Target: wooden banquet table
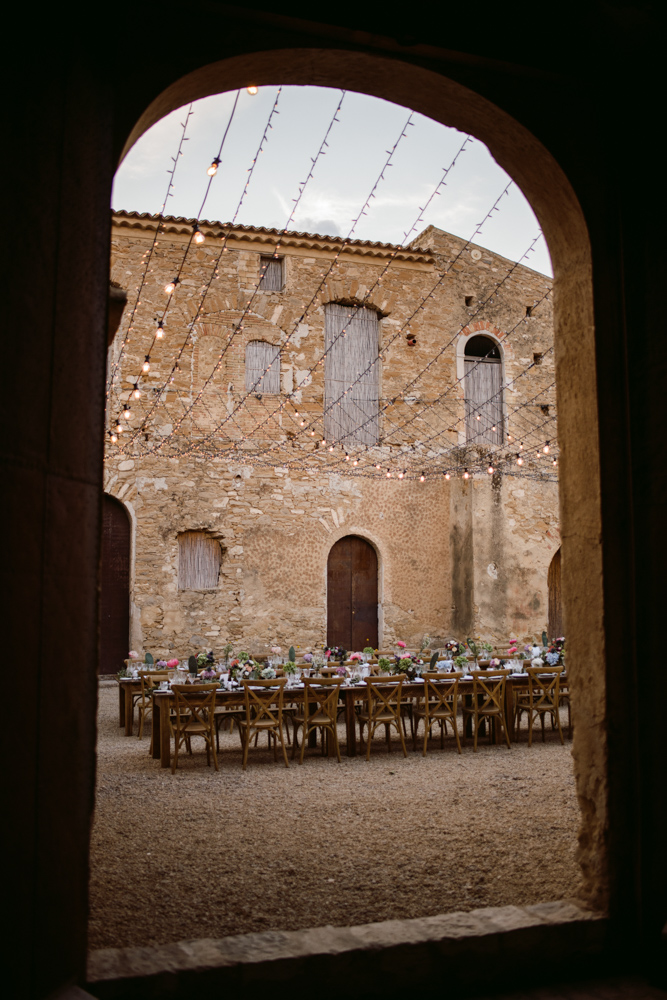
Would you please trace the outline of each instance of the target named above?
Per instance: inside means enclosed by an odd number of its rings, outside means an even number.
[[[169,691],[157,691],[153,693],[154,702],[153,721],[153,757],[160,760],[162,768],[169,768],[171,764],[171,735],[169,721],[169,711],[175,696]],[[364,685],[343,685],[340,689],[340,697],[345,710],[346,744],[345,749],[346,755],[352,757],[358,755],[355,704],[364,701],[366,689]],[[509,675],[507,679],[505,698],[506,702],[506,716],[510,740],[514,740],[514,690],[527,688],[528,675]],[[230,708],[242,708],[244,704],[243,689],[227,690],[217,689],[216,694],[216,704]],[[403,691],[407,703],[425,688],[423,681],[404,682]],[[284,689],[284,703],[293,704],[303,700],[304,687]],[[129,698],[129,711],[131,715],[131,682],[123,680],[120,685],[126,687],[125,702],[125,727],[128,734],[127,718]],[[471,696],[473,691],[473,678],[459,681],[459,696]],[[443,674],[443,683],[447,683],[447,675]],[[132,725],[130,718],[130,735]]]

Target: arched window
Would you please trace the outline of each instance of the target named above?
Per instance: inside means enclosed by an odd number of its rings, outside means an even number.
[[[501,445],[503,441],[503,416],[502,363],[497,343],[486,335],[476,335],[465,344],[464,369],[465,415],[466,425],[466,444]]]
[[[260,394],[280,394],[280,348],[267,342],[261,341],[252,341],[247,344],[245,352],[245,390]]]
[[[325,308],[325,360],[324,431],[326,440],[346,446],[354,444],[373,445],[379,440],[379,325],[377,312],[368,308],[329,303]]]

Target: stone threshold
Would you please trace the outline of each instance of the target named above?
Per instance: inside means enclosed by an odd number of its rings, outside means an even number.
[[[386,921],[351,927],[322,927],[293,931],[271,931],[212,939],[187,940],[158,946],[95,950],[89,954],[87,989],[100,1000],[115,998],[151,1000],[187,998],[203,990],[243,991],[244,1000],[265,995],[271,987],[316,989],[318,997],[392,996],[400,991],[440,986],[445,997],[471,996],[478,991],[538,983],[597,970],[605,949],[608,923],[605,915],[581,908],[577,902],[568,900],[524,906],[487,908],[414,919]]]

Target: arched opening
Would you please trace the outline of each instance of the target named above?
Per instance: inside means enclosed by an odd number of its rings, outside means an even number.
[[[349,651],[360,651],[369,646],[378,647],[378,558],[374,547],[360,536],[348,535],[338,540],[330,550],[327,563],[327,645],[340,646]]]
[[[496,342],[489,337],[480,334],[467,340],[465,345],[464,364],[465,375],[464,382],[466,417],[465,435],[467,445],[502,445],[504,438],[502,377],[502,364],[499,347]]]
[[[130,615],[130,581],[131,523],[123,503],[105,493],[103,500],[101,561],[100,659],[99,664],[99,674],[116,674],[123,666],[123,660],[127,657],[129,649]]]

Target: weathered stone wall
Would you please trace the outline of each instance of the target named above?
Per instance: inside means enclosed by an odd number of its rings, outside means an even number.
[[[174,219],[160,236],[111,396],[109,419],[114,418],[140,376],[141,401],[132,401],[131,429],[149,412],[144,431],[128,446],[128,431],[107,448],[106,489],[128,505],[135,530],[132,645],[179,656],[201,646],[219,651],[228,639],[261,653],[268,644],[315,646],[326,639],[326,567],[329,548],[344,534],[360,534],[374,545],[379,557],[379,618],[381,646],[400,638],[417,643],[424,633],[440,638],[478,634],[500,642],[511,634],[528,639],[547,626],[547,566],[559,543],[557,484],[503,474],[477,473],[470,478],[386,479],[384,466],[399,469],[401,453],[422,455],[426,469],[442,461],[430,438],[447,427],[449,448],[464,440],[461,344],[469,334],[486,331],[497,338],[503,355],[507,425],[514,436],[536,424],[535,413],[554,406],[553,369],[550,281],[484,250],[472,257],[461,241],[431,228],[400,255],[383,245],[353,244],[339,256],[335,273],[301,323],[297,323],[341,241],[294,235],[281,240],[286,280],[283,292],[257,292],[260,253],[271,253],[279,237],[268,230],[237,230],[229,241],[203,311],[183,349],[187,331],[220,248],[213,226],[203,247],[191,247],[177,294],[166,318],[164,341],[150,343],[165,302],[164,283],[175,275],[192,228]],[[305,436],[294,413],[308,422],[322,416],[324,382],[323,365],[309,373],[324,349],[324,302],[367,300],[380,311],[383,354],[381,390],[385,434],[395,426],[390,442],[377,449],[380,473],[366,462],[363,475],[355,474],[341,453],[324,456],[317,437]],[[112,275],[133,299],[154,234],[154,220],[119,213],[114,219]],[[223,552],[219,584],[213,591],[178,590],[178,533],[200,529],[219,539]],[[281,346],[281,396],[250,397],[231,420],[228,415],[244,396],[244,345],[257,338]],[[442,356],[406,394],[405,385],[442,349]],[[116,364],[130,314],[129,309],[109,356]],[[409,322],[416,346],[408,346],[403,327],[431,291],[433,297]],[[204,439],[217,428],[215,443],[227,450],[217,455]],[[424,418],[410,419],[424,403],[434,403]],[[150,350],[151,371],[141,376],[141,364]],[[376,279],[391,258],[391,266],[379,284]]]

